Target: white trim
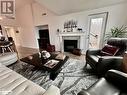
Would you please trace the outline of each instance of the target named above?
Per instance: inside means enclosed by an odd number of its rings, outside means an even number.
[[[90,24],[91,20],[91,19],[95,18],[99,18],[102,17],[104,21],[103,22],[101,35],[99,47],[102,48],[104,40],[105,31],[106,31],[107,20],[108,16],[108,12],[102,12],[104,13],[100,13],[88,15],[88,30],[87,28],[88,31],[86,35],[86,48],[85,46],[86,50],[89,48],[89,40],[90,34],[90,30],[91,22]]]

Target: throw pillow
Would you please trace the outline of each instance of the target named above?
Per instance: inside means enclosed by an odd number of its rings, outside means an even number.
[[[106,56],[106,55],[111,56],[113,56],[118,52],[119,48],[118,47],[106,44],[102,49],[101,51],[101,55]]]

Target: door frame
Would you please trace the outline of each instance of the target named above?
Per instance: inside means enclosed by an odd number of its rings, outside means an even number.
[[[90,36],[90,31],[91,23],[91,19],[98,18],[102,17],[103,19],[103,21],[101,33],[101,39],[100,37],[101,40],[100,41],[99,48],[103,48],[102,47],[104,43],[102,42],[104,42],[104,38],[106,29],[108,16],[108,12],[104,12],[100,13],[92,14],[88,15],[88,30],[87,28],[88,31],[86,35],[86,50],[89,49],[89,44],[90,38],[89,40]]]

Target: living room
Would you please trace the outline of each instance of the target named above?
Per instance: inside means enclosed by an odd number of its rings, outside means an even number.
[[[103,0],[99,1],[87,0],[80,0],[78,1],[74,0],[66,1],[62,1],[56,0],[53,2],[49,0],[15,0],[15,12],[12,16],[4,14],[0,16],[1,34],[3,36],[7,39],[12,36],[15,46],[13,47],[9,46],[7,51],[11,51],[10,48],[16,48],[18,56],[12,54],[12,58],[9,59],[17,58],[18,61],[14,64],[10,63],[8,67],[19,73],[23,76],[32,81],[38,84],[47,90],[52,84],[59,88],[61,95],[76,95],[83,89],[87,89],[93,85],[97,81],[101,78],[95,74],[95,68],[92,61],[90,60],[94,60],[87,57],[92,52],[87,50],[92,49],[96,49],[94,48],[102,49],[106,43],[110,43],[110,41],[108,42],[106,37],[109,37],[112,29],[121,29],[125,30],[127,23],[127,14],[125,11],[127,7],[127,3],[126,0],[116,0],[118,1],[110,0],[107,1]],[[49,55],[53,60],[56,55],[52,55],[54,52],[60,56],[64,56],[64,59],[62,61],[58,61],[50,60],[56,62],[57,69],[51,70],[53,69],[42,68],[46,70],[38,71],[33,66],[33,62],[34,62],[34,66],[44,67],[38,62],[40,62],[38,58],[43,55],[44,50],[48,50],[47,55]],[[97,73],[98,72],[106,73],[108,67],[102,70],[98,69]],[[120,63],[123,57],[123,56],[122,54],[122,58],[117,58],[110,63],[116,62],[117,59]],[[45,38],[43,38],[43,32],[48,32]],[[2,47],[2,55],[7,50]],[[33,61],[28,61],[28,57],[31,60],[35,58],[35,60]],[[80,95],[87,95],[83,91]],[[117,52],[122,49],[115,48]],[[124,39],[126,33],[121,37]],[[120,43],[124,43],[126,41],[122,42],[120,38]],[[114,65],[110,69],[116,68]],[[116,39],[111,39],[112,41],[116,41]],[[57,66],[58,62],[62,64]],[[31,94],[20,94],[22,95],[29,95]],[[53,95],[51,94],[43,94],[45,95]],[[103,63],[104,61],[100,61],[98,62]],[[114,37],[120,37],[118,36],[111,36]],[[34,54],[38,52],[38,55]],[[56,92],[54,95],[58,95]],[[95,20],[96,25],[94,25]],[[21,63],[20,65],[18,64],[16,63]],[[118,53],[116,53],[116,51],[114,55]],[[15,95],[14,93],[11,95]],[[104,66],[99,66],[102,67]],[[115,94],[110,94],[113,95]]]

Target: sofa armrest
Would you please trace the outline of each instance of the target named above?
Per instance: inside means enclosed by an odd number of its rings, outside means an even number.
[[[106,56],[99,58],[99,60],[97,66],[97,70],[98,74],[103,75],[109,70],[111,69],[115,69],[120,70],[121,69],[121,65],[123,58],[124,57],[112,56]]]
[[[106,74],[105,76],[106,80],[110,82],[110,83],[114,85],[120,89],[126,92],[127,92],[127,74],[117,70],[109,70]]]
[[[86,56],[89,55],[98,55],[100,53],[101,49],[89,49],[88,51],[87,49]]]
[[[43,95],[60,95],[60,89],[58,87],[51,85],[53,86],[51,86],[47,89]]]
[[[103,77],[101,78],[97,81],[95,82],[97,83],[95,83],[86,90],[84,91],[83,89],[81,92],[80,91],[78,95],[120,95],[118,93],[120,92],[119,89],[118,89],[110,83]]]

